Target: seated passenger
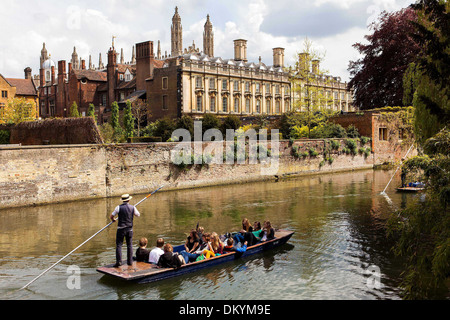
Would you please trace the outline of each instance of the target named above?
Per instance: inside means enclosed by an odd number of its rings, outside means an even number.
[[[223,248],[224,246],[217,233],[213,232],[211,235],[211,248],[212,250],[216,255],[224,253],[223,252]]]
[[[185,248],[186,252],[191,253],[195,252],[197,248],[199,245],[199,238],[196,230],[194,229],[192,229],[189,236],[187,238],[185,244]]]
[[[174,254],[172,245],[168,244],[164,244],[164,254],[160,256],[157,266],[163,268],[174,268],[176,269],[180,267],[185,264],[185,261],[182,256],[177,253]]]
[[[253,230],[252,234],[253,234],[256,240],[254,243],[259,242],[261,238],[260,235],[262,231],[260,222],[259,221],[255,221],[253,225]]]
[[[215,256],[215,254],[212,247],[211,240],[211,236],[209,233],[205,233],[203,236],[203,243],[200,250],[196,252],[200,252],[201,250],[201,255],[203,255],[205,259],[208,259]]]
[[[275,231],[272,227],[270,221],[265,221],[264,224],[264,226],[260,235],[261,236],[261,240],[262,242],[265,241],[270,240],[275,238]]]
[[[151,252],[147,249],[146,249],[148,242],[148,240],[144,237],[140,239],[139,243],[139,247],[136,251],[136,261],[139,262],[148,262],[149,258],[149,253]]]
[[[227,245],[223,248],[224,253],[233,252],[238,252],[242,253],[246,251],[247,249],[247,242],[244,242],[243,246],[239,245],[241,244],[239,243],[236,245],[234,245],[234,241],[233,238],[228,238],[227,241]]]
[[[155,248],[150,252],[149,257],[149,263],[153,264],[157,264],[161,255],[164,254],[163,248],[164,246],[164,241],[162,238],[158,238],[156,244],[156,248]]]

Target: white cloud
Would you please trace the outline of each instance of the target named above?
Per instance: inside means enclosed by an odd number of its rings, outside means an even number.
[[[248,59],[256,62],[260,55],[266,64],[272,64],[272,47],[285,47],[285,64],[294,64],[294,54],[302,49],[304,37],[308,36],[318,48],[326,50],[326,57],[322,65],[334,75],[348,79],[347,69],[349,60],[354,60],[357,54],[352,44],[363,41],[363,36],[369,32],[366,28],[367,22],[377,17],[382,10],[397,10],[408,5],[413,1],[405,0],[316,0],[312,2],[300,2],[296,0],[252,0],[245,2],[234,0],[121,0],[102,0],[96,1],[82,0],[75,2],[64,0],[47,0],[43,6],[42,2],[30,0],[3,2],[0,14],[0,23],[9,31],[0,33],[0,73],[8,77],[23,77],[23,69],[28,66],[32,67],[34,74],[38,74],[40,50],[44,41],[54,61],[63,60],[69,61],[75,45],[80,56],[87,60],[91,53],[94,64],[98,64],[98,53],[102,53],[103,62],[106,63],[106,53],[111,45],[111,36],[116,35],[116,48],[123,48],[126,61],[130,61],[132,46],[136,43],[148,40],[154,40],[156,51],[157,41],[161,40],[162,54],[166,51],[170,54],[170,26],[175,6],[179,7],[184,32],[183,37],[184,47],[190,46],[193,40],[202,51],[202,37],[206,14],[210,14],[215,34],[215,54],[224,58],[234,58],[233,40],[243,38],[248,40]]]

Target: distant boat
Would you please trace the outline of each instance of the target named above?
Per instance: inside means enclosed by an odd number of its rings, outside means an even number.
[[[155,265],[143,262],[133,262],[133,266],[123,265],[119,267],[115,268],[113,264],[97,268],[98,272],[108,275],[121,280],[130,281],[140,283],[148,283],[174,277],[193,272],[226,262],[278,247],[286,243],[294,233],[293,231],[283,230],[275,230],[275,238],[270,240],[258,243],[248,247],[246,251],[242,253],[236,252],[227,253],[210,258],[186,264],[177,269],[169,268],[159,268]],[[183,244],[173,248],[173,252],[179,252],[185,249]]]
[[[407,186],[409,187],[401,187],[397,188],[397,191],[400,192],[420,192],[424,190],[426,188],[422,187],[411,187]]]

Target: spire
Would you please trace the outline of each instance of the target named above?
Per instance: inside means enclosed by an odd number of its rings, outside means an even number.
[[[132,57],[131,64],[136,64],[136,56],[135,51],[135,47],[133,44],[132,51]]]
[[[100,69],[104,69],[104,64],[103,66],[101,54],[100,52],[99,57],[99,61],[98,68]]]
[[[182,43],[182,31],[181,18],[179,14],[178,13],[178,7],[175,8],[175,13],[172,19],[171,34],[171,53],[172,57],[174,57],[182,55],[183,50]]]
[[[76,51],[76,47],[74,45],[74,49],[72,55],[72,67],[74,70],[78,70],[80,67],[80,63],[78,57],[78,55]]]
[[[158,44],[157,55],[157,59],[160,60],[161,60],[161,51],[160,40],[158,40]]]
[[[45,46],[45,41],[43,44],[43,47],[41,51],[40,64],[41,68],[43,67],[43,63],[48,59],[48,54],[47,50]]]
[[[214,36],[212,22],[211,24],[209,13],[207,16],[207,20],[204,26],[203,43],[203,52],[207,55],[211,57],[214,57]]]
[[[92,70],[93,69],[92,62],[92,58],[90,54],[89,57],[89,70]]]

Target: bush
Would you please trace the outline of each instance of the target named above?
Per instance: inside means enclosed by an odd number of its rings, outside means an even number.
[[[168,118],[164,118],[162,119],[157,121],[154,130],[153,135],[157,137],[161,137],[163,142],[165,142],[171,138],[172,134],[176,127],[175,123],[172,119]]]
[[[0,144],[10,144],[10,131],[8,130],[0,130]]]
[[[358,154],[357,153],[357,144],[355,140],[351,139],[347,139],[346,142],[346,146],[351,154],[354,155]]]
[[[241,122],[240,118],[235,115],[228,115],[224,120],[221,127],[223,133],[226,133],[226,130],[229,129],[237,130],[238,129],[241,127]]]
[[[346,131],[347,135],[347,137],[352,138],[359,138],[360,136],[360,135],[357,128],[353,125],[350,125],[347,129]]]

